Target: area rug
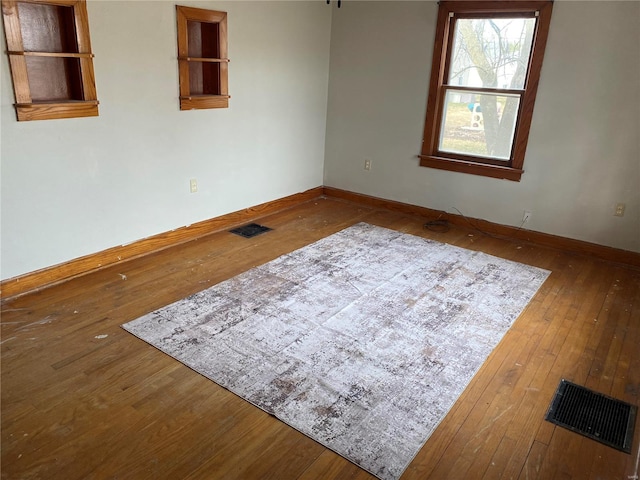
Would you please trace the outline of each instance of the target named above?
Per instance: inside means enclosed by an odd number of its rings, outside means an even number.
[[[383,480],[397,480],[548,275],[548,271],[364,223],[360,223],[124,325],[128,331],[339,454]]]

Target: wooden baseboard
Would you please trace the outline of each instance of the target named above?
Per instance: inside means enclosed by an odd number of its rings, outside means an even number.
[[[66,262],[5,280],[0,282],[0,295],[4,300],[53,285],[113,265],[190,241],[218,231],[224,230],[322,196],[332,197],[375,208],[428,218],[445,218],[452,224],[468,228],[474,227],[488,233],[567,251],[588,255],[605,260],[640,268],[640,253],[632,252],[573,239],[502,225],[479,219],[469,219],[465,217],[423,207],[328,187],[318,187],[306,191],[242,210],[238,211],[150,237],[125,245],[115,247]]]
[[[499,224],[479,219],[466,218],[463,216],[404,203],[370,196],[329,187],[324,187],[324,196],[332,197],[381,209],[389,210],[410,215],[416,215],[434,219],[439,218],[446,219],[452,224],[469,228],[475,228],[493,235],[511,238],[561,250],[592,256],[600,259],[640,268],[640,253],[623,250],[587,242]]]
[[[319,197],[323,194],[323,187],[317,187],[306,191],[285,197],[253,207],[231,213],[166,232],[125,245],[115,247],[66,262],[5,280],[0,283],[0,294],[3,300],[47,287],[94,271],[114,265],[139,256],[145,255],[196,239],[215,232],[227,229]]]

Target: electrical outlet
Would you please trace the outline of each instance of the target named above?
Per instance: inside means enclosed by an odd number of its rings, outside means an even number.
[[[369,171],[370,169],[371,171],[371,160],[369,159],[365,159],[364,164],[364,169]]]
[[[525,210],[524,211],[522,222],[523,224],[528,222],[530,219],[531,215],[531,211]]]
[[[620,216],[620,217],[624,216],[625,209],[626,205],[623,203],[618,203],[616,206],[614,214],[614,216]]]
[[[190,182],[190,191],[191,193],[195,193],[198,191],[197,180],[195,179],[191,179]]]

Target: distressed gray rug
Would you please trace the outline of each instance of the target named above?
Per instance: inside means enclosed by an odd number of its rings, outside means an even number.
[[[550,273],[541,269],[379,227],[360,223],[124,325],[123,328],[384,480],[398,478],[452,406],[487,357]]]

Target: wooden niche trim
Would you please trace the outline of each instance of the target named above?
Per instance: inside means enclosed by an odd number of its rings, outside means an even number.
[[[86,0],[2,0],[2,10],[8,54],[14,89],[16,114],[18,121],[40,120],[94,116],[98,116],[98,104],[94,74],[86,4]]]
[[[229,104],[228,83],[228,71],[227,16],[226,12],[215,11],[181,6],[176,6],[177,18],[179,78],[180,90],[180,110],[220,108],[227,108]]]

